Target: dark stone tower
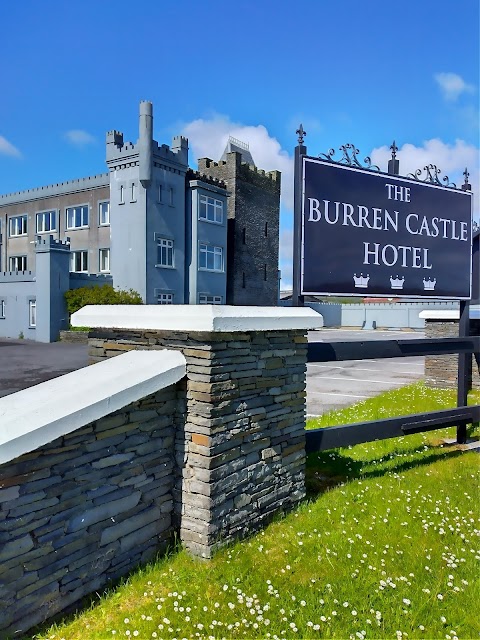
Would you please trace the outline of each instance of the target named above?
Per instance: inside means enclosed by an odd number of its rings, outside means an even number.
[[[227,305],[265,305],[274,306],[278,304],[279,212],[281,174],[277,171],[265,172],[255,166],[247,145],[231,137],[222,158],[218,163],[206,158],[198,159],[199,171],[223,181],[229,190],[228,207],[227,289]]]

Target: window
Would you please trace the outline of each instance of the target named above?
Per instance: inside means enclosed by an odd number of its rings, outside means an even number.
[[[268,238],[268,222],[265,222],[264,234],[266,238],[267,236]]]
[[[36,326],[36,300],[29,300],[29,327],[31,328],[35,328]]]
[[[131,183],[131,187],[130,200],[131,202],[135,202],[136,200],[136,187],[135,183]]]
[[[157,262],[156,266],[161,267],[174,267],[174,245],[173,240],[168,239],[164,238],[160,238],[156,240],[158,245],[157,254]]]
[[[214,198],[203,195],[199,195],[199,219],[211,222],[219,223],[219,224],[223,223],[223,202]]]
[[[164,305],[169,304],[173,304],[173,294],[171,293],[157,293],[157,303],[160,304]]]
[[[0,299],[0,319],[5,319],[5,316],[6,302],[4,299]]]
[[[71,252],[70,257],[70,272],[81,272],[85,273],[88,272],[88,251],[84,250],[82,251],[77,251]]]
[[[242,244],[246,244],[246,229],[245,226],[242,230]]]
[[[109,225],[110,223],[110,208],[109,201],[104,201],[106,202],[100,202],[99,205],[99,224],[100,226]]]
[[[12,273],[14,271],[18,272],[27,270],[27,255],[22,255],[20,256],[11,256],[9,259],[9,269]]]
[[[222,296],[218,296],[206,294],[199,294],[199,304],[222,304],[223,302],[223,298]]]
[[[174,192],[173,187],[169,187],[168,191],[169,195],[169,205],[172,206],[173,206],[174,202]]]
[[[110,251],[109,247],[104,249],[100,249],[99,252],[99,271],[103,273],[106,272],[110,272]]]
[[[124,199],[124,187],[122,184],[120,187],[120,197],[119,202],[120,204],[124,204],[125,200]]]
[[[27,215],[20,216],[12,217],[9,220],[9,233],[10,237],[20,236],[27,235]]]
[[[221,247],[200,243],[199,248],[199,269],[203,270],[218,271],[223,271],[224,268],[223,263],[223,248]]]
[[[56,210],[41,212],[36,214],[36,233],[44,233],[56,230]]]
[[[66,210],[66,226],[68,230],[85,227],[88,227],[89,223],[89,209],[88,205],[79,205],[81,206],[69,207]]]
[[[163,187],[160,183],[158,186],[158,202],[161,203],[162,203],[163,193]]]
[[[264,264],[264,281],[267,281],[267,264]]]

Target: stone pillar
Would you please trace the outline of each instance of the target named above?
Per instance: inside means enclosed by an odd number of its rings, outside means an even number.
[[[304,497],[305,434],[306,330],[322,326],[322,317],[310,309],[194,306],[147,307],[86,307],[72,316],[72,323],[82,326],[99,327],[90,333],[90,353],[93,362],[114,356],[132,348],[149,349],[168,348],[181,350],[187,360],[187,377],[186,388],[187,412],[184,429],[176,434],[177,480],[175,494],[175,508],[181,539],[193,554],[208,558],[218,546],[256,530],[280,511],[292,508]]]
[[[425,383],[432,388],[457,388],[458,378],[458,354],[453,354],[437,356],[435,355],[425,356]],[[440,310],[421,312],[420,317],[425,319],[425,338],[437,338],[458,337],[459,330],[458,311],[452,310]],[[471,388],[480,390],[480,365],[477,354],[472,356],[472,373]],[[480,335],[480,310],[471,307],[470,314],[470,335]]]

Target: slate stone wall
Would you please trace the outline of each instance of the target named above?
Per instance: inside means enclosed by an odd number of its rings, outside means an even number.
[[[187,361],[187,416],[184,429],[177,432],[176,450],[178,475],[175,490],[175,509],[182,541],[196,555],[209,558],[217,546],[258,529],[278,511],[291,508],[304,497],[306,336],[303,331],[252,332],[242,333],[172,333],[148,331],[96,330],[90,333],[90,355],[93,362],[117,355],[131,348],[159,348],[180,349]]]
[[[292,508],[304,497],[306,336],[304,331],[283,331],[232,333],[193,333],[109,330],[97,330],[90,333],[89,348],[92,362],[118,355],[130,349],[159,349],[167,347],[181,350],[187,361],[187,378],[0,467],[0,638],[22,632],[79,602],[83,596],[99,590],[162,550],[174,531],[179,531],[183,543],[194,554],[208,559],[219,545],[256,531],[280,511]]]
[[[425,379],[427,386],[435,388],[457,388],[458,376],[458,355],[453,354],[444,356],[426,356],[425,361]],[[458,337],[459,327],[458,321],[442,321],[426,320],[425,338],[435,338]],[[479,365],[472,355],[472,388],[476,389],[480,389],[480,384]],[[476,320],[470,320],[470,335],[480,335],[480,321]]]
[[[175,432],[182,426],[185,398],[180,383],[158,392],[60,438],[47,445],[0,466],[0,637],[19,634],[79,601],[85,595],[102,589],[109,580],[115,580],[136,566],[149,560],[165,547],[173,531],[173,503],[175,451]]]

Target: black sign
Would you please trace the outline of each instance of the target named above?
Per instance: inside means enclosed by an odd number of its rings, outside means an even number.
[[[303,167],[302,220],[302,294],[337,294],[394,297],[422,297],[470,299],[471,291],[472,202],[471,193],[391,175],[336,165],[330,162],[304,157]]]

